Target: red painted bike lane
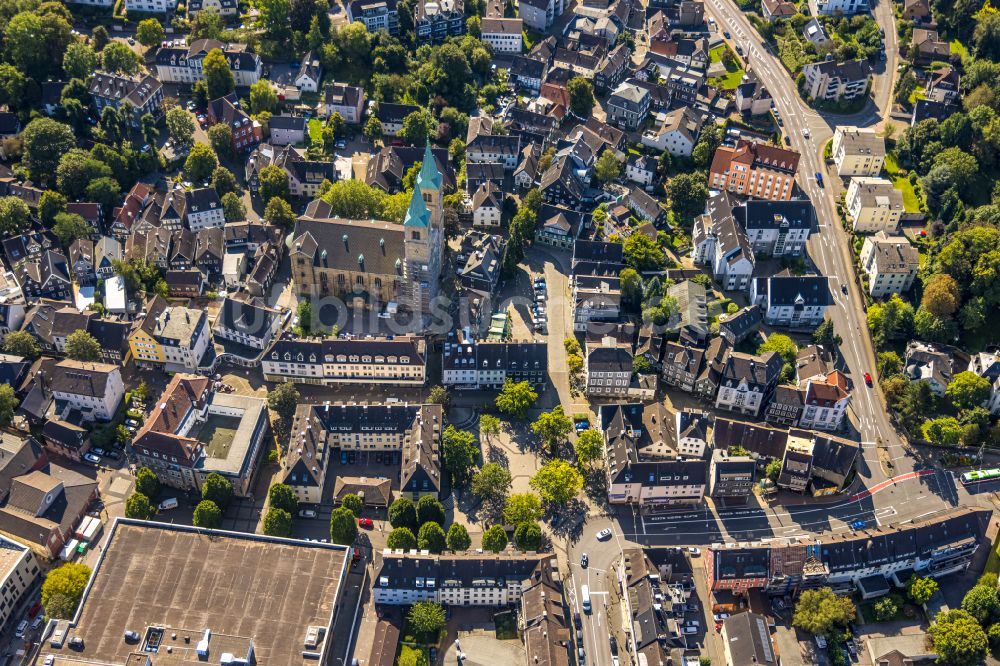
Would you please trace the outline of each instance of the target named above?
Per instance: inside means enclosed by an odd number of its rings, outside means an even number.
[[[934,474],[936,470],[930,469],[914,471],[891,478],[877,484],[871,488],[866,489],[850,497],[848,501],[857,501],[870,496],[898,482],[905,481],[930,474]]]

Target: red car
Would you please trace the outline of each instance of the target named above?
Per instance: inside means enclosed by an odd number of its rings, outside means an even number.
[[[872,386],[872,379],[871,375],[867,372],[865,372],[864,375],[864,379],[867,386],[870,387]]]
[[[373,523],[372,519],[368,518],[359,518],[358,523],[359,527],[369,529],[373,528]]]

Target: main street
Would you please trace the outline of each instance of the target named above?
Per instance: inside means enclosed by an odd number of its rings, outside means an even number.
[[[837,124],[873,125],[889,115],[897,50],[895,28],[892,19],[891,0],[881,0],[874,13],[886,35],[887,61],[881,61],[873,86],[875,101],[860,113],[849,116],[822,115],[808,107],[798,94],[794,81],[741,11],[730,0],[709,0],[709,10],[722,30],[730,33],[734,42],[743,45],[749,59],[749,65],[771,93],[793,147],[800,155],[798,180],[801,189],[815,204],[818,226],[808,242],[809,255],[821,273],[830,277],[836,305],[829,310],[836,332],[844,338],[840,351],[853,383],[852,408],[862,442],[882,444],[889,457],[897,459],[892,475],[912,471],[912,461],[905,453],[903,441],[890,422],[877,386],[867,387],[863,379],[865,372],[875,375],[875,355],[868,329],[859,283],[855,280],[848,235],[843,229],[836,213],[832,183],[821,187],[816,176],[825,172],[822,151]],[[877,446],[866,446],[859,473],[868,486],[889,478],[890,473],[880,461]]]

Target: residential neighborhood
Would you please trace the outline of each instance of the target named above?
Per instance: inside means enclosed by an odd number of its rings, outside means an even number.
[[[385,666],[669,666],[992,664],[1000,654],[1000,341],[998,331],[1000,14],[987,0],[692,0],[352,1],[86,0],[12,3],[0,15],[0,609],[0,666],[167,666],[193,663]]]

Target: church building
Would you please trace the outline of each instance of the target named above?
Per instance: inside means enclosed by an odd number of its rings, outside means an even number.
[[[413,312],[429,313],[431,300],[438,294],[444,233],[442,177],[428,143],[403,224],[376,220],[356,220],[332,217],[330,204],[320,199],[312,201],[297,222],[288,242],[293,281],[298,295],[315,298],[338,297],[353,308],[360,301],[366,308],[382,309],[391,301]]]

